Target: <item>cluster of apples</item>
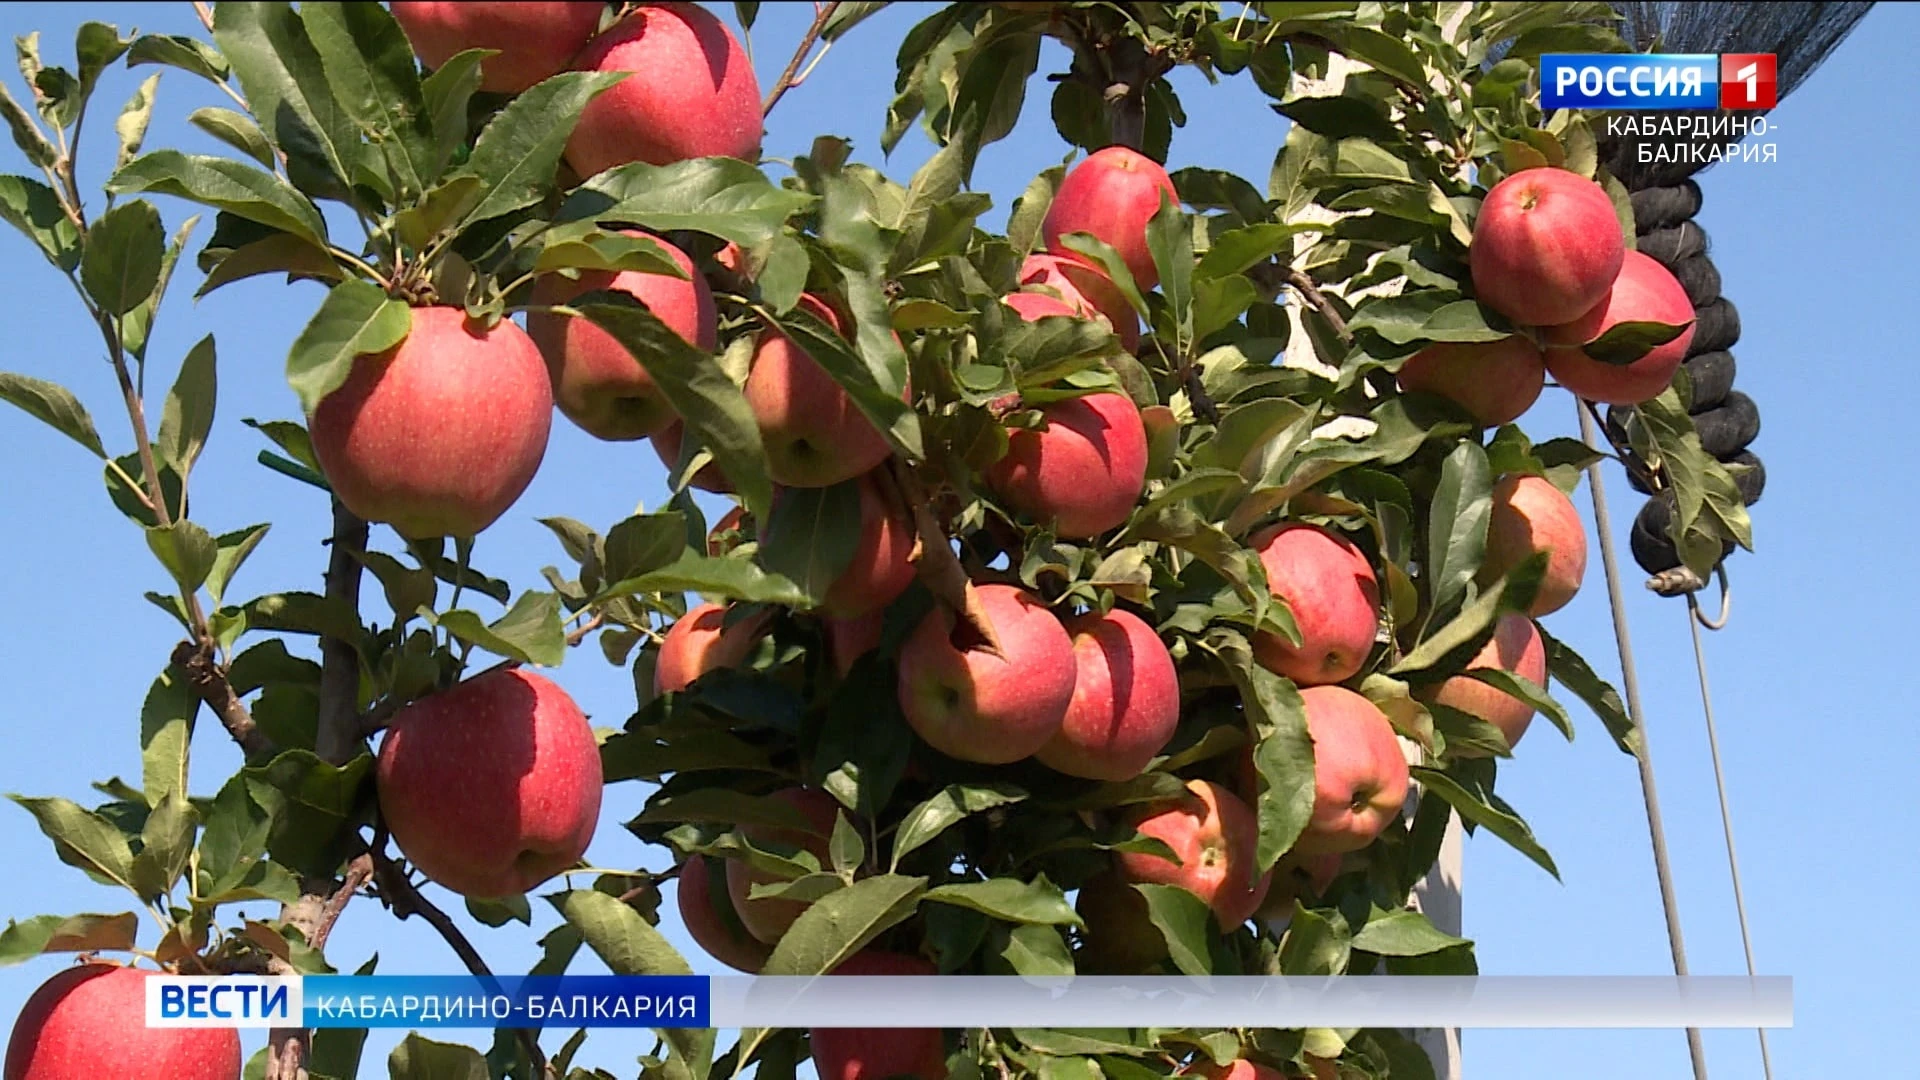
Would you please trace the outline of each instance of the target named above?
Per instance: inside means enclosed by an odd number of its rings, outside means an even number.
[[[1522,415],[1540,395],[1548,372],[1565,388],[1587,400],[1616,405],[1638,405],[1664,392],[1685,357],[1693,332],[1694,311],[1682,284],[1657,260],[1628,249],[1611,200],[1600,184],[1563,168],[1539,167],[1515,173],[1495,184],[1482,204],[1469,247],[1470,273],[1478,300],[1519,326],[1519,333],[1491,343],[1433,344],[1409,357],[1398,372],[1401,388],[1448,397],[1487,427],[1507,423]],[[1624,365],[1591,356],[1585,348],[1624,322],[1684,326],[1677,336]]]

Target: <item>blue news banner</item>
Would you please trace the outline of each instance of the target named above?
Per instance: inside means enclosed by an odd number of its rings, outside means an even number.
[[[548,1025],[651,1028],[710,1028],[710,980],[704,976],[503,976],[488,980],[466,976],[339,976],[289,977],[160,976],[148,980],[146,1010],[148,1027],[467,1028],[527,1028]]]

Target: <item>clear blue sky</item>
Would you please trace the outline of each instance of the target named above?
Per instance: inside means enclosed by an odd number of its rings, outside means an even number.
[[[1898,558],[1914,516],[1914,477],[1885,458],[1904,455],[1919,403],[1908,327],[1920,230],[1910,204],[1920,153],[1901,109],[1920,95],[1910,44],[1920,39],[1920,5],[1880,5],[1825,66],[1772,116],[1780,161],[1709,171],[1701,220],[1743,325],[1738,385],[1760,403],[1769,488],[1755,515],[1759,553],[1736,555],[1734,621],[1708,645],[1761,971],[1796,977],[1796,1029],[1773,1036],[1780,1077],[1884,1076],[1903,1059],[1920,948],[1904,914],[1920,884],[1905,777],[1920,754],[1904,636],[1920,592]],[[14,462],[1,483],[0,580],[12,611],[0,634],[14,689],[0,709],[0,790],[94,801],[89,781],[139,775],[138,706],[178,633],[139,593],[165,584],[137,531],[109,505],[92,457],[17,411],[0,410],[0,460]],[[1664,974],[1669,962],[1634,769],[1583,714],[1580,740],[1569,747],[1541,724],[1500,783],[1560,863],[1559,883],[1490,838],[1468,845],[1465,918],[1484,972],[1506,974]],[[210,447],[195,475],[193,515],[216,532],[269,519],[275,528],[239,578],[236,596],[320,586],[326,509],[312,491],[253,464],[263,441],[239,420],[297,417],[297,402],[281,376],[287,346],[319,301],[319,287],[253,280],[190,303],[200,277],[184,259],[152,351],[153,411],[185,350],[209,330],[219,333],[221,404]],[[1738,974],[1742,966],[1682,606],[1641,591],[1630,563],[1629,604],[1694,972]],[[659,464],[645,445],[603,445],[558,421],[543,470],[523,500],[479,542],[477,564],[524,587],[564,556],[536,517],[563,513],[602,527],[667,496]],[[115,453],[130,446],[109,368],[69,289],[10,229],[0,241],[11,319],[0,368],[63,381],[83,398]],[[853,138],[857,157],[874,163],[896,45],[920,13],[903,3],[860,26],[773,115],[767,155],[791,156],[822,131]],[[1677,1078],[1689,1075],[1679,1032],[1468,1032],[1469,1077]],[[1189,74],[1177,83],[1192,122],[1175,137],[1171,163],[1232,169],[1262,185],[1285,126],[1246,80],[1211,89]],[[1,806],[0,858],[19,883],[0,904],[0,916],[123,910],[128,899],[60,865],[24,811]],[[346,971],[377,950],[385,973],[457,973],[459,963],[423,923],[396,924],[375,902],[356,900],[340,923],[328,953]],[[69,62],[74,27],[86,17],[150,31],[200,33],[188,4],[5,4],[0,21],[8,37],[40,29],[49,62]],[[1020,129],[984,153],[975,182],[996,197],[995,223],[1032,176],[1067,152],[1047,121],[1047,84],[1037,81]],[[172,70],[163,77],[149,145],[226,152],[183,121],[194,107],[226,104],[213,87]],[[587,648],[557,674],[599,725],[618,726],[633,708],[630,679]],[[1611,677],[1617,671],[1597,556],[1585,590],[1551,625]],[[664,864],[618,826],[641,806],[643,788],[611,788],[591,860],[609,867]],[[117,67],[104,76],[87,141],[85,187],[94,192],[114,153],[111,119],[141,77]],[[765,5],[755,45],[762,86],[769,85],[801,32],[807,5]],[[536,903],[536,927],[478,932],[499,970],[524,970],[554,915]],[[202,718],[194,790],[208,794],[239,762],[218,727]],[[652,1040],[597,1031],[579,1061],[629,1075]],[[1752,1032],[1708,1035],[1714,1076],[1759,1075]],[[0,1017],[10,1024],[25,997],[65,960],[43,959],[0,972]],[[1552,390],[1525,422],[1536,439],[1574,432],[1571,399]],[[1621,543],[1638,502],[1614,468],[1608,474]],[[916,132],[885,167],[903,180],[930,150]],[[391,1039],[374,1036],[364,1075],[381,1075]],[[190,210],[162,199],[170,229]],[[4,172],[27,171],[10,147]],[[1065,68],[1055,48],[1042,70]]]

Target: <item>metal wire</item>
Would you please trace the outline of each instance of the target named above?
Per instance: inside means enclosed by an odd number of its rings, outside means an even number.
[[[1622,673],[1623,688],[1630,717],[1641,734],[1640,752],[1636,755],[1655,865],[1675,973],[1686,977],[1688,967],[1651,757],[1651,741],[1642,708],[1625,607],[1600,464],[1598,460],[1587,469]],[[1688,1028],[1686,1033],[1694,1080],[1707,1080],[1707,1066],[1699,1028]],[[1576,399],[1583,440],[1593,450],[1604,452],[1588,409]]]
[[[1695,596],[1688,595],[1689,626],[1692,637],[1706,727],[1722,821],[1734,898],[1747,970],[1750,977],[1757,975],[1732,824],[1732,819],[1724,776],[1710,691],[1701,628],[1718,629],[1703,616]],[[1763,1027],[1757,1029],[1764,1075],[1769,1080],[1773,1077],[1767,1033]],[[1723,569],[1720,576],[1724,598],[1727,587]],[[1723,598],[1722,626],[1726,622]]]

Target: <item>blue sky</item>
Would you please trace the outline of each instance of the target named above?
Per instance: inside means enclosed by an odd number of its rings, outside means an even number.
[[[1880,1075],[1911,1019],[1911,971],[1920,955],[1903,915],[1920,882],[1901,775],[1920,754],[1904,635],[1919,592],[1896,561],[1913,518],[1914,478],[1877,455],[1903,450],[1919,397],[1907,323],[1920,230],[1906,198],[1920,172],[1920,148],[1897,103],[1920,98],[1910,43],[1920,39],[1920,5],[1879,5],[1830,62],[1771,116],[1779,162],[1724,166],[1705,174],[1702,222],[1743,325],[1738,386],[1760,403],[1769,489],[1754,513],[1758,553],[1735,556],[1733,622],[1707,643],[1760,969],[1796,977],[1796,1028],[1773,1035],[1778,1076]],[[0,460],[14,462],[1,485],[0,584],[11,605],[0,639],[15,688],[0,711],[0,791],[91,800],[90,780],[139,775],[138,705],[176,638],[176,627],[138,594],[165,585],[138,532],[110,506],[92,457],[17,411],[0,410]],[[1465,919],[1484,972],[1506,974],[1661,974],[1670,970],[1635,771],[1585,715],[1579,740],[1569,746],[1542,724],[1502,773],[1501,789],[1558,859],[1560,883],[1490,838],[1468,844]],[[199,276],[184,259],[152,350],[153,411],[186,348],[210,331],[219,334],[221,401],[210,447],[195,474],[193,516],[217,531],[269,520],[274,529],[237,581],[238,596],[320,586],[327,512],[315,492],[253,463],[264,442],[239,421],[298,416],[281,372],[287,347],[319,301],[319,287],[253,280],[191,303]],[[1743,971],[1683,606],[1642,591],[1629,561],[1628,600],[1693,971],[1727,975]],[[476,564],[525,587],[564,555],[536,518],[561,513],[602,527],[667,497],[659,464],[644,444],[601,444],[559,421],[542,472],[518,506],[480,540]],[[87,403],[115,453],[130,447],[110,370],[68,287],[10,230],[0,242],[12,318],[0,368],[64,382]],[[875,162],[896,44],[920,14],[899,4],[859,28],[774,112],[765,150],[773,159],[799,153],[820,132],[851,137],[857,158]],[[1468,1032],[1466,1067],[1474,1078],[1588,1078],[1689,1076],[1679,1032]],[[1191,123],[1175,137],[1171,164],[1229,168],[1262,184],[1285,126],[1246,80],[1210,89],[1190,72],[1177,81]],[[0,905],[2,916],[123,910],[127,899],[58,864],[25,812],[0,807],[0,858],[20,883]],[[339,924],[328,953],[346,971],[377,950],[385,973],[457,973],[458,961],[422,923],[396,924],[376,903],[356,900]],[[73,28],[85,17],[149,31],[200,33],[188,4],[0,5],[7,36],[40,30],[49,62],[69,62]],[[995,223],[1034,174],[1064,157],[1039,81],[1015,135],[984,152],[974,183],[996,197]],[[577,652],[556,676],[600,725],[618,726],[632,709],[631,681],[589,649]],[[149,145],[225,152],[183,120],[195,107],[226,103],[214,88],[172,70],[163,77]],[[1550,626],[1612,678],[1617,670],[1597,556],[1584,591]],[[608,867],[664,864],[621,828],[645,793],[629,784],[610,789],[591,861]],[[115,67],[103,79],[83,158],[84,188],[95,192],[114,151],[110,119],[141,77]],[[810,10],[767,4],[754,43],[763,87],[785,62]],[[498,970],[524,970],[554,915],[536,903],[536,927],[478,932]],[[204,716],[196,743],[195,791],[210,794],[239,756]],[[1707,1035],[1715,1076],[1759,1075],[1752,1032]],[[628,1073],[651,1039],[598,1031],[578,1061]],[[50,958],[0,971],[0,1017],[8,1017],[64,961]],[[1571,399],[1551,390],[1523,423],[1536,439],[1574,432]],[[1621,551],[1638,499],[1608,470]],[[916,132],[884,167],[904,180],[931,149]],[[391,1039],[374,1035],[364,1075],[379,1075]],[[191,211],[162,199],[169,229]],[[704,967],[670,917],[667,933]],[[1042,71],[1065,68],[1055,49]]]

